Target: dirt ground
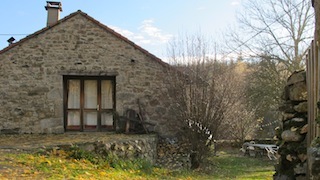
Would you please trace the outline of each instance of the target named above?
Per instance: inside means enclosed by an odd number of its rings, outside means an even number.
[[[67,145],[82,143],[101,141],[113,141],[126,140],[138,138],[145,135],[125,134],[119,134],[103,132],[92,132],[88,133],[75,133],[53,134],[26,134],[4,135],[0,135],[0,149],[24,150],[26,151],[30,150],[34,150],[38,148],[48,148],[56,146]]]

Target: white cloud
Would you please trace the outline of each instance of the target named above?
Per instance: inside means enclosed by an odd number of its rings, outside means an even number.
[[[154,54],[159,57],[163,55],[164,52],[168,42],[174,36],[168,33],[164,33],[160,28],[156,27],[154,21],[149,19],[141,22],[141,25],[135,29],[133,29],[129,30],[114,26],[108,26],[113,30],[127,38],[131,41],[145,49],[151,53]]]
[[[203,7],[198,7],[197,10],[200,11],[206,10],[208,8],[201,6]]]
[[[128,30],[122,29],[118,27],[114,26],[109,26],[109,27],[118,33],[124,36],[125,37],[129,38],[130,37],[134,35],[134,33]]]
[[[139,45],[155,45],[164,44],[168,42],[173,36],[173,35],[165,33],[160,29],[154,25],[154,21],[149,19],[147,20],[142,21],[141,26],[137,28],[138,32],[134,32],[114,26],[110,26],[112,29]]]
[[[145,37],[155,42],[156,43],[167,43],[172,37],[172,35],[171,34],[167,34],[163,33],[161,29],[160,29],[155,26],[154,25],[154,21],[152,20],[144,20],[139,28],[140,32],[145,35],[147,36]]]
[[[145,36],[144,38],[142,35],[135,35],[133,38],[137,40],[144,40]]]
[[[145,44],[149,44],[153,41],[145,39],[144,39],[139,41],[141,42],[139,43]]]
[[[240,5],[240,0],[235,0],[231,2],[231,5],[234,6]]]

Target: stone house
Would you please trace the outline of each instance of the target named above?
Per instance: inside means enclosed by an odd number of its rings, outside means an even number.
[[[5,48],[0,51],[0,133],[63,133],[69,131],[115,131],[117,127],[116,114],[123,115],[129,109],[139,110],[139,106],[143,109],[145,120],[155,125],[149,128],[162,135],[168,135],[167,122],[170,116],[169,106],[164,89],[166,70],[170,66],[142,48],[83,12],[79,10],[59,20],[59,13],[62,9],[60,2],[47,2],[46,10],[48,11],[48,23],[46,27]]]

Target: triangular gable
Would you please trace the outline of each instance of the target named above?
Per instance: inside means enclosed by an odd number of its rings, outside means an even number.
[[[17,42],[12,44],[5,48],[1,50],[0,49],[0,54],[4,53],[9,50],[13,48],[38,35],[45,32],[50,29],[53,28],[59,24],[63,23],[69,19],[79,14],[100,27],[109,33],[124,41],[140,51],[151,58],[152,59],[156,61],[162,65],[166,67],[170,66],[157,57],[128,39],[120,34],[116,32],[107,26],[101,23],[85,13],[80,10],[79,10],[75,12],[74,12],[58,21],[52,25],[51,25],[33,33],[34,34],[29,35]]]

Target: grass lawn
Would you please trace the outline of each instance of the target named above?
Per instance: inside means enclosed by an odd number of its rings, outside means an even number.
[[[262,180],[273,179],[274,169],[274,165],[275,161],[271,161],[265,157],[260,158],[245,157],[233,154],[222,152],[220,152],[220,156],[212,158],[214,172],[212,175],[212,179],[249,179],[256,180],[260,179]]]
[[[186,171],[173,171],[169,169],[152,167],[150,164],[142,161],[137,161],[133,163],[125,161],[117,161],[113,164],[109,162],[94,162],[89,159],[74,159],[69,157],[66,151],[56,151],[45,155],[18,153],[1,153],[0,158],[0,179],[131,179],[135,180],[154,179],[187,179],[191,180],[196,179],[266,179],[272,179],[272,175],[274,174],[273,165],[274,161],[270,161],[266,158],[254,158],[244,157],[228,152],[220,152],[218,157],[212,157],[209,164],[204,170]]]

